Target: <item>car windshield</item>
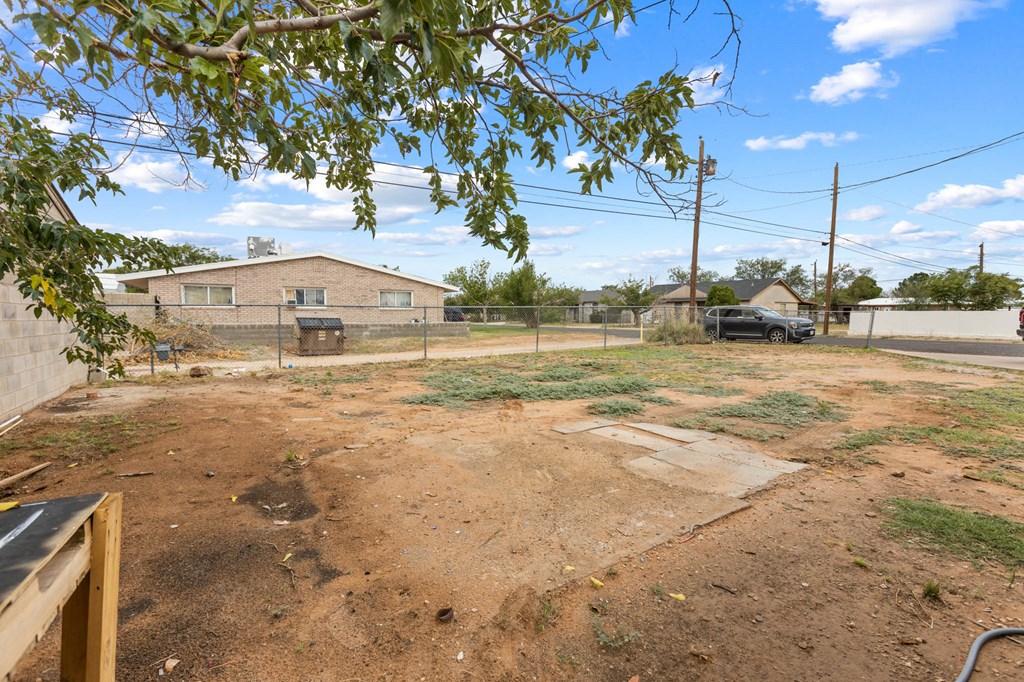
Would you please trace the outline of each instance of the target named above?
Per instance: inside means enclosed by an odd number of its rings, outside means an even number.
[[[784,316],[777,312],[771,309],[762,307],[758,307],[754,310],[767,317],[774,318],[783,318]]]

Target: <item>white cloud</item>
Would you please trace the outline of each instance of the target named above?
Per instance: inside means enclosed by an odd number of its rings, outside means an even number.
[[[852,131],[839,134],[828,132],[805,132],[795,137],[787,138],[783,136],[776,136],[771,138],[761,137],[745,141],[743,145],[754,151],[760,151],[780,149],[785,150],[804,150],[810,142],[817,142],[826,147],[834,147],[840,142],[850,142],[858,139],[858,134]]]
[[[858,208],[852,209],[843,214],[842,219],[847,221],[858,222],[865,222],[884,217],[886,213],[883,207],[878,205],[868,205]]]
[[[183,164],[179,161],[157,161],[147,154],[137,153],[130,155],[121,155],[117,161],[118,167],[110,174],[113,180],[125,187],[135,187],[153,193],[160,193],[166,190],[186,190],[187,173]]]
[[[566,168],[572,170],[577,168],[581,164],[586,165],[589,160],[589,154],[584,150],[578,150],[567,156],[561,161],[561,165]]]
[[[811,88],[810,101],[828,104],[834,106],[860,100],[869,94],[879,97],[885,97],[883,90],[897,86],[899,78],[894,72],[884,76],[880,61],[860,62],[843,66],[838,74],[823,77],[818,83]]]
[[[687,75],[689,85],[693,91],[692,95],[696,105],[706,104],[725,101],[724,83],[728,81],[723,63],[695,66]]]
[[[615,30],[614,34],[616,38],[622,38],[630,36],[630,30],[633,25],[628,17],[624,17],[623,20]],[[609,23],[613,21],[613,15],[609,12],[602,17],[602,23]]]
[[[915,207],[917,210],[928,211],[946,208],[972,208],[999,203],[1008,200],[1024,200],[1024,173],[1013,178],[1004,180],[1001,187],[995,187],[975,184],[967,185],[946,184],[940,191],[929,194],[925,201]]]
[[[549,227],[538,227],[530,229],[530,235],[531,239],[546,239],[560,237],[572,236],[584,232],[586,228],[579,226],[571,226]]]
[[[438,227],[428,232],[387,232],[378,230],[374,239],[388,243],[423,245],[446,245],[451,246],[466,242],[469,237],[468,229],[464,226],[450,226]]]
[[[39,117],[40,123],[43,127],[55,133],[63,135],[71,133],[78,125],[72,121],[61,119],[57,111],[51,110]]]
[[[923,229],[920,225],[913,224],[906,220],[901,220],[892,227],[890,231],[893,235],[902,235],[919,232]]]
[[[132,237],[154,238],[170,244],[190,243],[202,246],[208,246],[219,247],[236,244],[237,240],[233,237],[217,233],[164,229],[156,230],[132,230],[124,233]]]
[[[833,45],[842,52],[852,52],[871,47],[879,49],[884,57],[892,57],[950,36],[959,22],[975,19],[986,9],[1005,6],[1007,0],[817,0],[817,8],[824,18],[838,22],[831,34]]]
[[[1012,236],[1024,236],[1024,220],[997,220],[983,222],[978,225],[978,229],[972,232],[972,238],[978,238],[988,241],[994,241]]]
[[[538,244],[540,245],[531,244],[528,249],[529,256],[533,257],[556,256],[561,255],[572,250],[573,246],[566,244]]]
[[[128,122],[122,137],[140,140],[145,139],[157,140],[164,138],[164,128],[162,122],[154,115],[150,113],[138,113]]]

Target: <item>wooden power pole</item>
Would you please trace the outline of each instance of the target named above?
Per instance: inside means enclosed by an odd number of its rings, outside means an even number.
[[[700,136],[699,147],[699,155],[697,171],[697,184],[693,231],[691,265],[689,288],[689,318],[691,322],[696,321],[696,283],[698,267],[698,249],[703,180],[704,174],[704,140]]]
[[[984,273],[984,242],[979,244],[980,253],[979,251],[979,274]]]
[[[825,309],[825,317],[823,331],[823,335],[828,335],[833,289],[833,271],[838,192],[839,165],[836,162],[834,170],[833,197],[832,206],[828,264],[826,282]]]

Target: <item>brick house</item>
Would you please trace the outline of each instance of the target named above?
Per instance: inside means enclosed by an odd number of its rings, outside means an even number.
[[[291,327],[297,317],[341,317],[348,335],[393,335],[405,326],[421,325],[423,321],[443,323],[444,294],[458,288],[421,277],[320,252],[262,257],[181,267],[169,272],[160,270],[117,275],[118,282],[147,291],[153,302],[172,315],[205,321],[220,335],[244,340],[276,333],[278,324]],[[378,333],[385,327],[391,328],[392,334]]]

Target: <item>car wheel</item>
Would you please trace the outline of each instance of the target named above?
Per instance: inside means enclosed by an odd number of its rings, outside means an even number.
[[[714,327],[705,327],[705,333],[708,339],[713,342],[719,340],[718,330]]]
[[[778,344],[785,343],[787,334],[784,330],[776,328],[769,331],[767,337],[768,343]]]

